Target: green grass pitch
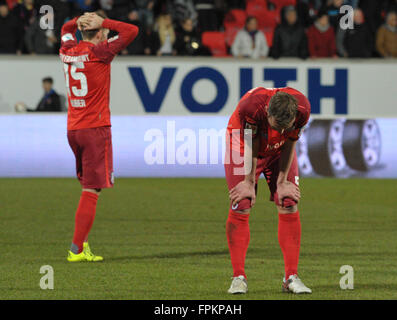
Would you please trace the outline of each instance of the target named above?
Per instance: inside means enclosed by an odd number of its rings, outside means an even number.
[[[246,261],[249,289],[248,295],[230,296],[226,292],[230,284],[232,273],[225,233],[225,223],[228,212],[228,197],[224,179],[118,179],[114,189],[104,191],[100,197],[96,219],[90,237],[92,252],[105,256],[103,263],[91,264],[87,263],[71,264],[65,261],[73,233],[75,210],[79,199],[80,187],[76,179],[0,179],[0,299],[397,299],[397,241],[396,180],[339,179],[301,179],[302,199],[300,206],[302,226],[302,242],[299,273],[305,284],[313,289],[313,295],[297,296],[281,293],[281,282],[283,274],[283,262],[277,239],[277,213],[273,204],[268,201],[269,193],[264,181],[260,181],[257,203],[250,217],[251,239]],[[339,285],[341,265],[351,265],[354,269],[354,290],[340,290]],[[54,269],[54,290],[42,290],[39,286],[42,265],[51,265]]]

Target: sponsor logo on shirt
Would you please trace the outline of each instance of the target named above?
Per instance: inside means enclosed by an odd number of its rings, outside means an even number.
[[[72,40],[74,40],[74,38],[72,34],[70,33],[68,33],[62,36],[62,41],[65,42]]]

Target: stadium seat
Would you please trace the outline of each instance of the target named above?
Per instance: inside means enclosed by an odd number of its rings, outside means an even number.
[[[202,41],[203,45],[207,46],[211,52],[212,56],[221,57],[228,56],[227,51],[224,32],[211,31],[207,31],[202,34]]]
[[[231,47],[237,34],[239,30],[240,29],[234,28],[227,28],[225,31],[225,41],[227,46],[230,47]]]
[[[284,7],[290,5],[296,6],[296,0],[276,0],[278,1],[274,1],[274,3],[276,6],[278,10],[280,10]]]
[[[266,10],[267,12],[267,4],[265,0],[259,1],[261,0],[255,0],[257,1],[253,1],[247,2],[246,7],[246,11],[248,15],[255,16],[255,12],[257,11],[261,11]]]
[[[274,33],[274,29],[263,29],[265,30],[261,30],[264,34],[267,41],[268,47],[270,48],[272,46]]]
[[[245,11],[240,9],[231,9],[225,16],[223,24],[225,29],[225,39],[227,46],[231,46],[237,33],[240,29],[244,28],[245,25],[245,21],[247,16]]]
[[[225,28],[225,30],[231,28],[236,28],[240,29],[244,27],[247,15],[245,11],[240,9],[233,9],[229,11],[226,13],[223,24]]]
[[[279,16],[280,16],[278,11],[270,11],[265,8],[261,7],[251,6],[247,6],[247,15],[252,16],[253,16],[257,19],[258,25],[258,29],[271,28],[275,28],[279,21]]]

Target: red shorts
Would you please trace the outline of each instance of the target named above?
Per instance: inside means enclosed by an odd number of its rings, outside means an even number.
[[[280,155],[269,158],[258,158],[256,172],[255,188],[257,191],[257,183],[261,174],[265,175],[270,191],[270,201],[275,201],[276,205],[281,205],[278,200],[277,191],[277,181],[279,173],[279,159]],[[246,178],[243,172],[244,165],[243,162],[239,164],[233,163],[233,159],[243,159],[243,155],[236,151],[232,151],[232,156],[231,154],[229,163],[225,163],[225,173],[229,191],[230,190]],[[288,173],[287,180],[299,186],[299,174],[297,156],[295,151],[294,156],[290,169]],[[230,203],[230,209],[237,211],[245,210],[251,208],[251,199],[243,199],[234,207]],[[297,204],[297,202],[290,198],[285,198],[283,201],[283,207],[289,207]]]
[[[68,131],[67,135],[70,146],[76,158],[76,170],[77,176],[83,188],[92,189],[100,189],[113,187],[114,180],[113,173],[113,161],[112,146],[111,127],[99,127],[97,128],[91,128]]]

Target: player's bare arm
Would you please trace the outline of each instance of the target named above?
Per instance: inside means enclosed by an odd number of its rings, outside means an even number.
[[[257,163],[259,147],[259,140],[260,142],[259,135],[252,139],[252,150],[246,150],[250,148],[251,144],[245,141],[245,147],[244,168],[245,172],[249,172],[245,175],[245,179],[230,190],[229,195],[233,205],[237,204],[237,203],[246,198],[251,198],[251,206],[254,206],[256,200],[255,183],[255,179]],[[253,136],[249,135],[249,140]],[[246,140],[247,135],[244,139]],[[246,154],[248,156],[246,159]]]
[[[290,139],[287,139],[283,147],[280,158],[280,170],[279,175],[277,181],[277,190],[279,201],[281,204],[283,199],[289,197],[293,199],[297,202],[300,200],[300,192],[299,187],[292,183],[287,180],[289,170],[293,159],[296,142]]]

